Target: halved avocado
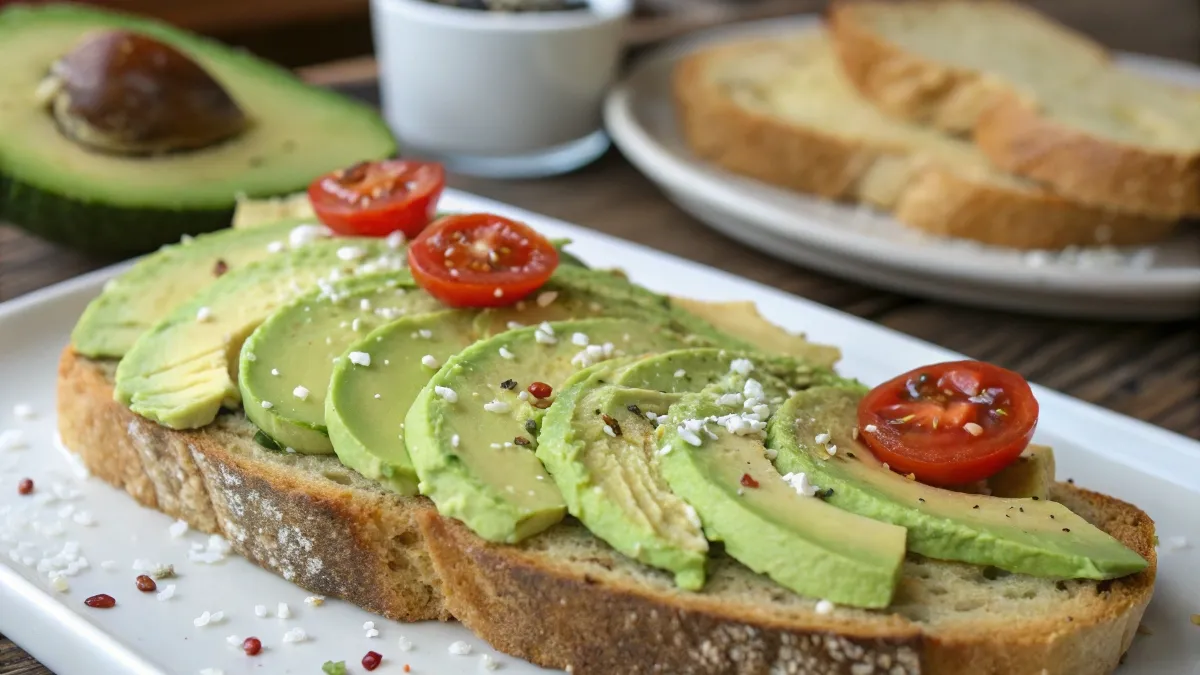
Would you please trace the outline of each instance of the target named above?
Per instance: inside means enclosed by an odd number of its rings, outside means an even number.
[[[75,5],[15,6],[0,12],[0,198],[0,216],[42,237],[92,252],[129,253],[146,251],[189,234],[229,226],[237,196],[264,197],[300,191],[317,175],[359,161],[393,156],[396,143],[380,117],[369,107],[305,84],[287,71],[248,54],[154,21]],[[123,30],[163,42],[190,58],[222,86],[246,116],[246,127],[233,136],[201,148],[154,154],[116,154],[89,148],[66,135],[37,93],[53,65],[73,50],[84,36],[99,30]]]

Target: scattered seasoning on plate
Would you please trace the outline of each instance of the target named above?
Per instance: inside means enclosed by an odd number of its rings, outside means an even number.
[[[97,594],[85,599],[84,604],[89,607],[101,609],[106,609],[114,607],[116,603],[115,599],[111,596],[106,594]]]
[[[32,479],[28,478],[23,478],[18,483],[17,490],[19,495],[28,495],[32,493],[34,489],[34,483]]]
[[[747,473],[744,473],[740,480],[741,485],[745,487],[752,488],[757,488],[760,486],[759,482]]]
[[[332,662],[334,661],[326,661],[322,666],[322,672],[326,673],[326,675],[346,675],[347,671],[344,661]]]
[[[145,593],[157,591],[157,585],[153,578],[144,574],[142,575],[138,575],[135,580],[135,584],[138,590]]]
[[[374,671],[380,664],[382,660],[382,655],[374,651],[368,651],[363,657],[361,661],[362,667],[368,671]]]
[[[247,637],[242,643],[242,650],[249,656],[254,656],[260,654],[262,647],[262,643],[257,637]]]
[[[542,382],[533,382],[527,387],[530,394],[539,399],[545,399],[552,395],[553,391],[551,386]]]

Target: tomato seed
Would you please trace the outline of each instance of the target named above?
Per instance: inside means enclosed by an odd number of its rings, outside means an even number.
[[[362,665],[366,670],[371,671],[375,670],[380,664],[382,660],[382,655],[374,651],[369,651],[361,660]]]
[[[528,387],[528,392],[535,397],[539,399],[544,399],[550,397],[553,391],[551,386],[542,382],[533,382]]]
[[[152,592],[156,590],[157,586],[155,580],[146,575],[138,575],[135,580],[136,587],[143,592]]]
[[[260,653],[262,646],[261,641],[255,637],[248,637],[242,642],[242,647],[245,653],[249,656],[254,656]]]
[[[98,594],[87,598],[84,602],[85,605],[93,608],[106,609],[114,607],[116,603],[114,598],[106,594]]]
[[[18,483],[17,490],[19,495],[28,495],[32,493],[34,488],[34,483],[32,479],[28,478],[23,478]]]

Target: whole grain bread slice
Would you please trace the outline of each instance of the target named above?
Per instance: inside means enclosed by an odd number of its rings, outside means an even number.
[[[784,38],[735,42],[704,49],[684,58],[673,77],[674,96],[684,138],[695,154],[733,172],[828,199],[864,203],[890,212],[901,222],[933,234],[972,239],[990,244],[1027,249],[1056,249],[1074,245],[1137,244],[1160,240],[1173,230],[1173,220],[1125,215],[1110,210],[1079,205],[1030,181],[999,171],[970,143],[925,126],[891,118],[861,97],[843,74],[824,32],[812,30]]]
[[[128,492],[142,504],[182,519],[199,530],[223,534],[236,550],[261,566],[313,592],[341,598],[387,617],[409,621],[455,617],[501,651],[550,667],[566,668],[580,675],[595,673],[836,673],[856,675],[867,673],[1091,674],[1111,671],[1130,643],[1152,593],[1156,566],[1153,522],[1135,506],[1059,483],[1052,496],[1143,555],[1151,565],[1140,574],[1107,582],[1042,580],[968,565],[910,558],[893,606],[884,612],[838,608],[829,614],[817,613],[814,600],[796,596],[722,555],[716,555],[704,593],[679,592],[666,575],[623,557],[570,521],[515,547],[482,542],[458,522],[440,517],[427,499],[398,497],[343,466],[335,458],[283,454],[261,448],[240,413],[224,413],[214,425],[195,431],[170,430],[135,416],[112,399],[112,363],[80,357],[68,348],[60,361],[58,416],[62,439],[96,476]]]
[[[839,0],[829,10],[829,28],[846,74],[862,94],[891,115],[958,133],[972,132],[979,148],[1000,168],[1050,185],[1059,195],[1086,204],[1164,219],[1200,214],[1200,90],[1180,88],[1115,67],[1103,46],[1022,6],[1001,0],[966,2],[959,0]]]

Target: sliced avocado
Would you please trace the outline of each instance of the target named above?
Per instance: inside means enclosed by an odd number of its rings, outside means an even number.
[[[1145,569],[1146,560],[1058,503],[1043,499],[1011,499],[955,492],[922,484],[886,469],[857,438],[856,419],[861,392],[832,387],[821,387],[797,393],[783,407],[770,424],[769,445],[778,453],[775,462],[781,472],[805,473],[813,483],[834,490],[828,501],[841,509],[909,528],[909,549],[932,558],[962,561],[1042,577],[1108,579]],[[836,445],[836,455],[828,455],[826,444]]]
[[[118,365],[114,398],[137,414],[174,429],[197,428],[212,422],[222,406],[233,408],[240,404],[240,393],[236,385],[239,349],[252,331],[275,310],[305,292],[321,278],[371,273],[404,266],[404,255],[389,248],[383,240],[347,238],[317,241],[292,251],[283,252],[229,272],[166,315],[151,330],[140,337]]]
[[[3,218],[44,237],[91,252],[142,252],[179,239],[181,234],[212,230],[229,225],[238,194],[259,197],[302,191],[315,176],[360,161],[393,156],[397,145],[379,115],[367,106],[304,83],[284,69],[237,50],[155,21],[71,4],[15,5],[0,12],[0,61],[4,64],[0,97],[0,203]],[[53,64],[72,51],[86,33],[117,28],[165,42],[195,62],[223,87],[248,119],[246,130],[224,141],[198,149],[149,155],[125,155],[92,151],[63,133],[39,98],[39,88]],[[336,130],[337,142],[329,142],[329,130]]]
[[[441,514],[459,519],[480,536],[490,541],[513,543],[534,534],[559,521],[566,511],[563,499],[533,452],[537,443],[526,423],[536,424],[541,412],[525,389],[536,381],[556,389],[574,372],[604,359],[679,347],[681,337],[645,321],[626,319],[592,319],[544,324],[499,334],[472,345],[447,361],[424,388],[405,419],[406,446],[418,474],[421,492],[434,500]]]
[[[779,475],[767,457],[761,415],[744,413],[744,405],[717,403],[730,389],[724,382],[699,393],[686,394],[660,422],[661,442],[658,462],[671,490],[695,509],[709,539],[723,541],[726,553],[756,572],[764,574],[795,593],[855,606],[884,607],[890,603],[905,555],[905,529],[864,518],[831,506],[821,499]],[[747,386],[733,391],[759,388],[745,379]]]
[[[568,511],[596,535],[630,558],[673,572],[678,586],[697,591],[704,583],[708,545],[690,507],[671,492],[657,465],[655,428],[648,416],[665,415],[669,406],[680,398],[677,394],[610,384],[625,359],[597,364],[574,375],[566,381],[544,418],[538,438],[537,455],[553,477],[566,502]]]
[[[707,302],[691,299],[671,297],[672,306],[689,313],[710,324],[719,330],[743,340],[759,350],[771,354],[782,354],[798,358],[819,367],[832,368],[840,358],[840,351],[837,347],[810,342],[804,335],[790,333],[764,319],[753,302],[745,301],[723,302]]]
[[[293,219],[264,226],[251,232],[228,230],[207,234],[166,247],[141,259],[127,271],[106,284],[102,293],[89,304],[72,332],[72,347],[79,353],[92,358],[120,358],[129,350],[137,339],[171,310],[228,272],[271,255],[270,243],[287,241],[289,233],[304,222]]]
[[[325,405],[325,420],[334,450],[343,464],[401,494],[417,495],[417,475],[405,446],[403,421],[414,401],[437,368],[426,364],[430,356],[433,364],[439,365],[474,342],[473,325],[476,313],[468,310],[447,310],[404,317],[380,327],[346,349],[346,354],[357,351],[371,354],[371,366],[362,368],[344,355],[334,364]]]
[[[325,421],[325,401],[335,363],[350,345],[381,325],[407,314],[429,312],[443,307],[440,303],[415,285],[408,270],[347,278],[312,291],[277,310],[255,329],[242,348],[239,369],[238,382],[247,417],[280,444],[300,453],[324,454],[333,452]]]
[[[650,321],[661,322],[669,318],[669,309],[665,298],[618,278],[607,272],[560,264],[551,278],[536,292],[525,300],[510,306],[481,311],[477,327],[481,335],[492,335],[509,330],[518,325],[529,326],[545,321],[553,321],[590,316],[645,318]]]
[[[344,464],[403,493],[417,480],[400,433],[377,423],[376,412],[387,419],[403,420],[417,393],[436,370],[420,363],[428,354],[438,365],[479,338],[509,330],[512,326],[599,316],[634,317],[652,322],[663,314],[642,303],[629,301],[629,294],[618,287],[609,292],[607,280],[593,284],[594,274],[575,275],[568,272],[549,282],[532,300],[512,306],[479,312],[471,310],[433,314],[402,320],[398,326],[380,329],[354,349],[372,354],[372,363],[384,362],[385,368],[358,368],[344,362],[336,366],[325,411],[332,447]],[[372,411],[365,417],[361,411]]]
[[[1028,498],[1036,497],[1041,500],[1049,499],[1050,488],[1055,481],[1055,460],[1051,447],[1031,444],[1022,453],[1018,459],[987,479],[986,484],[991,495],[997,497]]]
[[[652,423],[686,392],[697,391],[734,373],[772,370],[796,387],[809,386],[814,368],[794,360],[709,348],[691,348],[662,353],[631,362],[604,362],[569,378],[545,416],[538,438],[537,454],[553,477],[568,504],[568,511],[592,532],[619,551],[642,562],[674,572],[678,586],[694,590],[703,586],[707,544],[687,505],[671,492],[658,467],[656,426]],[[781,395],[788,384],[775,387]],[[738,405],[745,402],[738,394]]]

